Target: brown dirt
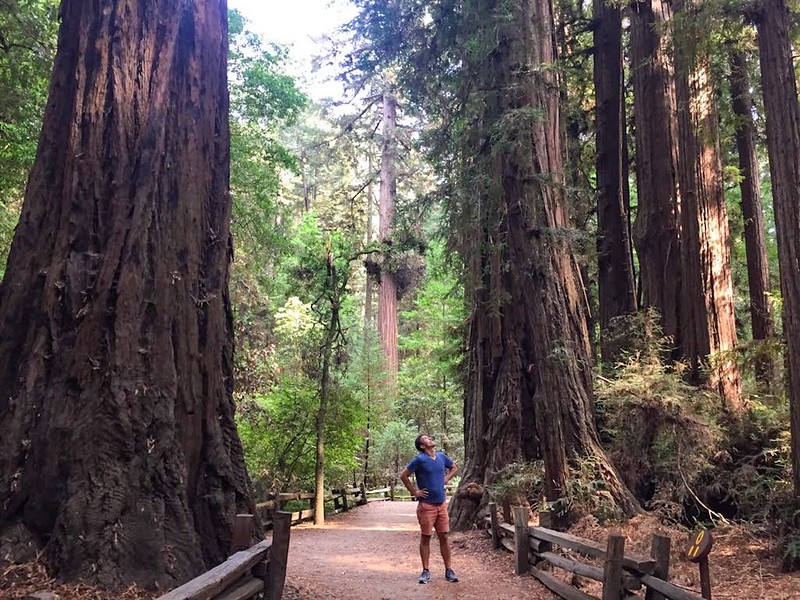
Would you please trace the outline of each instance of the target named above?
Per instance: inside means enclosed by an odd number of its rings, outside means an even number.
[[[510,554],[491,551],[485,532],[451,533],[453,567],[461,581],[449,584],[444,578],[444,569],[437,542],[432,540],[430,564],[432,579],[426,586],[416,583],[421,567],[418,550],[419,532],[415,513],[416,505],[408,502],[375,502],[329,519],[323,528],[305,525],[292,528],[287,576],[286,600],[384,600],[411,599],[434,600],[455,599],[552,600],[553,596],[528,577],[521,578],[514,575],[513,558]]]

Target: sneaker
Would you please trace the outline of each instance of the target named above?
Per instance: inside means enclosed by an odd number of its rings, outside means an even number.
[[[445,579],[450,582],[458,582],[459,580],[455,573],[452,569],[448,568],[445,573]]]
[[[428,569],[424,569],[421,574],[418,582],[421,584],[427,584],[430,580],[430,573]]]

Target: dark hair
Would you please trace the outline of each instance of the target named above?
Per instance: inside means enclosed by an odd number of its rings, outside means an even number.
[[[422,437],[426,436],[428,434],[421,434],[416,437],[414,444],[416,449],[421,452],[422,448],[420,442]]]

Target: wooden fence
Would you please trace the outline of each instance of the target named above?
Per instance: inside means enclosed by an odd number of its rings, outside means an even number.
[[[157,600],[278,600],[282,597],[285,579],[289,545],[291,514],[279,512],[274,515],[272,539],[262,541],[251,547],[254,521],[253,515],[236,515],[232,535],[232,554],[228,560],[181,586],[162,596]]]
[[[492,539],[494,549],[505,548],[515,554],[515,570],[517,574],[530,573],[552,591],[565,600],[599,600],[555,577],[542,568],[545,563],[603,583],[602,600],[618,600],[646,587],[645,600],[704,600],[703,596],[668,582],[670,547],[670,537],[655,535],[652,544],[652,557],[643,557],[624,552],[624,536],[611,534],[605,547],[595,542],[557,531],[547,526],[551,524],[550,513],[540,513],[540,526],[528,526],[528,509],[524,507],[511,507],[514,524],[499,522],[496,503],[490,503],[490,516],[486,517],[487,530]],[[554,546],[574,550],[579,553],[603,561],[603,567],[581,562],[553,552]]]
[[[333,503],[332,513],[338,513],[346,511],[356,506],[378,501],[410,500],[408,493],[403,486],[401,495],[393,484],[386,487],[370,490],[366,490],[363,486],[332,490],[325,498],[326,503]],[[284,508],[287,502],[293,501],[308,502],[307,506],[291,513],[291,523],[294,524],[314,518],[314,504],[315,494],[306,492],[288,492],[275,494],[270,500],[256,504],[256,509],[263,524],[268,529],[272,526],[273,515]],[[448,494],[453,490],[448,485]]]

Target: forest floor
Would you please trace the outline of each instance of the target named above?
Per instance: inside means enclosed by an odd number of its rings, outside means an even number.
[[[323,528],[307,524],[292,528],[284,600],[438,600],[461,599],[492,600],[552,600],[556,597],[530,576],[514,576],[513,556],[505,551],[491,551],[489,538],[484,531],[452,533],[453,566],[461,580],[457,583],[446,582],[436,540],[431,543],[431,584],[419,585],[418,531],[414,504],[399,502],[377,502],[328,518]],[[714,600],[800,600],[800,573],[786,574],[780,572],[780,558],[771,539],[743,526],[716,527],[710,559]],[[155,596],[136,589],[115,593],[103,592],[84,585],[65,585],[50,580],[41,566],[35,563],[27,565],[13,565],[0,570],[0,599],[19,599],[34,591],[45,590],[56,592],[61,600],[144,600]],[[652,535],[657,531],[671,536],[673,551],[670,580],[674,583],[698,591],[699,585],[697,566],[687,562],[682,554],[688,534],[685,530],[661,527],[653,516],[634,518],[619,529],[626,539],[626,551],[647,555]],[[572,527],[571,534],[604,542],[609,530],[589,518]],[[601,597],[600,584],[579,577],[576,582],[584,592]],[[566,579],[571,578],[566,572],[555,570],[556,575]]]

